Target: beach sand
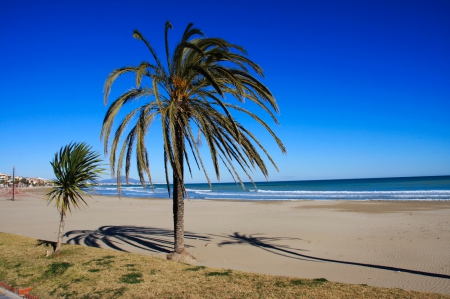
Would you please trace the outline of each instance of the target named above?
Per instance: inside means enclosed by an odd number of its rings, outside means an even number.
[[[331,281],[450,294],[450,202],[387,202],[309,201],[264,202],[223,201],[192,200],[185,203],[185,230],[187,250],[198,259],[197,265],[304,278],[325,278]],[[87,199],[90,207],[75,211],[67,217],[65,231],[68,236],[63,240],[73,243],[154,255],[164,258],[166,253],[172,249],[172,200],[150,199],[135,199],[95,196]],[[0,231],[52,241],[56,240],[59,223],[59,215],[53,203],[47,206],[44,200],[45,189],[36,189],[16,202],[0,198]]]

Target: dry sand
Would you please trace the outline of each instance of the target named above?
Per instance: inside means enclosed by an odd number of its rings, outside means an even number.
[[[190,200],[185,203],[185,225],[187,250],[197,257],[199,265],[278,275],[312,278],[325,278],[332,281],[450,294],[450,202],[367,202],[331,201],[248,202]],[[67,219],[65,230],[68,236],[63,240],[74,243],[155,255],[162,257],[172,248],[172,200],[151,199],[147,200],[95,196],[88,199],[89,207],[74,211]],[[59,215],[52,203],[48,207],[43,200],[44,189],[39,189],[15,202],[0,198],[0,231],[47,240],[55,240],[59,223]]]

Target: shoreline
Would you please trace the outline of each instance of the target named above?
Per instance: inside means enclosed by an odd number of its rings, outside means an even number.
[[[450,201],[318,201],[311,200],[281,201],[255,201],[217,200],[185,200],[185,230],[187,250],[198,259],[197,265],[276,275],[309,278],[323,277],[331,281],[387,287],[395,287],[412,290],[450,294]],[[64,242],[110,248],[112,244],[121,250],[164,257],[171,250],[173,227],[172,200],[163,199],[147,200],[94,195],[85,199],[89,206],[75,211],[67,217]],[[44,199],[46,191],[42,189],[31,197],[26,197],[18,201],[0,200],[0,231],[47,240],[55,240],[59,222],[59,215],[53,204],[47,205]]]
[[[184,201],[218,201],[241,202],[269,203],[288,202],[356,202],[369,202],[392,203],[427,203],[439,202],[446,203],[450,203],[450,199],[437,199],[425,200],[421,199],[417,200],[397,200],[375,199],[279,199],[281,200],[275,199],[241,199],[219,198],[189,198]],[[37,193],[40,195],[45,196],[46,192],[52,187],[44,186],[46,187],[21,188],[24,190],[32,191],[28,193]],[[150,200],[172,200],[171,197],[164,198],[156,197],[139,197],[121,196],[120,199]],[[117,195],[106,195],[95,193],[87,193],[89,197],[119,198]]]
[[[437,199],[425,200],[421,199],[417,200],[397,200],[375,199],[322,199],[266,199],[241,199],[219,198],[185,198],[185,201],[215,201],[238,202],[244,202],[267,203],[299,202],[352,202],[359,203],[368,202],[391,203],[406,203],[411,202],[424,203],[441,202],[450,204],[450,199]],[[164,198],[156,197],[140,197],[120,196],[121,199],[150,200],[172,200],[171,197]],[[112,195],[90,194],[92,196],[96,196],[108,198],[120,198],[116,195]]]
[[[246,199],[229,199],[225,198],[221,199],[216,198],[194,199],[186,199],[185,197],[185,201],[206,201],[229,202],[234,202],[262,204],[292,203],[299,202],[299,203],[306,202],[313,202],[334,203],[338,204],[341,203],[345,203],[349,204],[354,203],[366,203],[395,204],[393,205],[399,204],[406,205],[409,203],[416,203],[419,205],[426,205],[436,203],[443,203],[444,206],[450,206],[450,200],[363,200],[333,199],[320,200],[308,199],[294,199],[290,200],[286,199],[280,200],[266,200],[254,199],[250,200]],[[158,200],[167,201],[172,201],[172,198],[143,197],[135,197],[123,196],[119,198],[118,196],[103,195],[95,194],[91,197],[116,198],[128,200],[145,200],[154,201]]]
[[[244,187],[231,183],[217,183],[210,186],[205,183],[186,183],[186,190],[191,200],[258,200],[279,201],[302,200],[374,200],[431,201],[435,200],[444,201],[450,201],[450,176],[436,176],[430,177],[386,178],[338,180],[296,181],[262,182],[256,182],[257,186],[253,186],[246,182]],[[146,197],[169,198],[166,186],[156,184],[154,189],[147,188],[137,185],[122,185],[122,194],[131,197]],[[92,191],[111,196],[117,195],[117,186],[102,185],[93,188]]]

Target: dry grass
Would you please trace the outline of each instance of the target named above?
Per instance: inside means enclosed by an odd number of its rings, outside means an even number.
[[[324,279],[302,279],[254,274],[237,271],[210,268],[173,262],[149,256],[74,245],[64,245],[60,255],[45,256],[46,248],[35,239],[8,234],[0,232],[0,280],[16,287],[35,287],[31,293],[43,299],[48,298],[450,298],[444,295],[407,291],[399,289],[391,289],[329,282]]]

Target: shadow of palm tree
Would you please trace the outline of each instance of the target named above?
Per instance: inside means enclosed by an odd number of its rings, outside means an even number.
[[[122,245],[127,245],[152,252],[159,252],[168,253],[172,251],[173,245],[173,230],[147,227],[133,226],[103,226],[95,230],[76,230],[70,231],[65,234],[65,237],[69,238],[66,243],[69,244],[83,244],[90,247],[101,247],[105,245],[113,249],[126,252]],[[205,241],[210,241],[208,237],[189,232],[185,232],[185,239],[197,239]],[[188,248],[192,246],[184,245]]]
[[[380,265],[361,263],[356,262],[322,258],[298,253],[306,250],[292,248],[288,246],[270,244],[270,242],[285,240],[295,240],[295,238],[274,238],[256,237],[253,235],[248,235],[250,236],[236,232],[231,235],[223,235],[219,237],[230,239],[229,241],[225,241],[218,244],[220,246],[231,245],[248,244],[278,255],[295,259],[307,260],[319,262],[328,262],[372,268],[402,272],[432,277],[450,279],[450,275],[420,271],[416,270],[395,267]]]
[[[292,253],[296,251],[305,251],[307,250],[292,248],[287,245],[279,245],[275,246],[270,244],[272,242],[276,242],[290,240],[303,241],[299,238],[277,237],[255,237],[260,234],[242,235],[237,232],[231,235],[213,235],[215,236],[229,239],[229,241],[225,241],[218,244],[218,246],[231,245],[248,244],[277,255],[284,256],[289,258],[293,258],[305,260],[311,260],[305,258],[297,257],[293,257]]]

